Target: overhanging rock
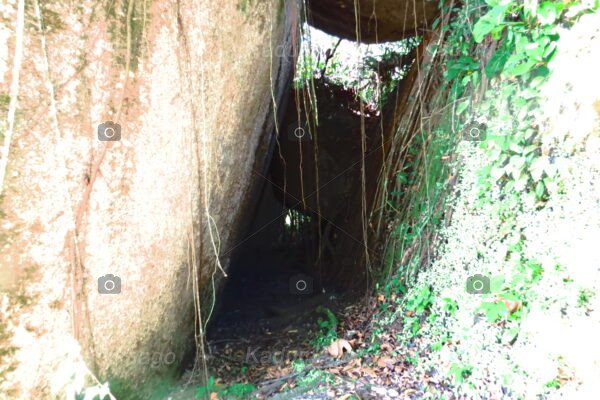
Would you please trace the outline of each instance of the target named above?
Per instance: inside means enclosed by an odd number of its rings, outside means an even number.
[[[313,0],[307,3],[309,10],[309,24],[332,35],[351,40],[357,40],[364,43],[376,43],[401,40],[405,38],[422,34],[427,27],[431,25],[439,13],[438,1],[432,0],[418,0],[413,1],[399,0]],[[360,13],[356,19],[355,2]]]

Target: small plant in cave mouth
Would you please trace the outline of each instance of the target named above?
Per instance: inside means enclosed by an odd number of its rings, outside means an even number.
[[[256,390],[256,386],[248,383],[239,383],[229,386],[225,386],[217,383],[214,377],[210,376],[206,385],[198,387],[196,391],[196,398],[204,398],[211,399],[215,398],[238,399],[244,399],[249,398],[249,395]]]
[[[327,346],[332,342],[337,339],[337,332],[338,320],[334,313],[329,309],[322,306],[318,306],[316,310],[317,312],[325,315],[326,319],[319,318],[318,323],[320,330],[316,337],[312,342],[313,346],[319,350],[320,350]]]

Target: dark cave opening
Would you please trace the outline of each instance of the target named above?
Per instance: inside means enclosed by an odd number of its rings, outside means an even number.
[[[265,182],[251,226],[233,255],[227,280],[219,295],[215,312],[207,331],[206,340],[209,368],[214,371],[228,371],[224,375],[230,377],[243,371],[248,371],[248,378],[255,379],[263,378],[269,367],[281,367],[312,353],[311,341],[319,330],[319,306],[337,312],[347,300],[347,293],[329,282],[323,281],[322,276],[314,267],[314,252],[317,247],[314,235],[314,220],[309,216],[287,207],[276,198],[274,187],[271,183]]]
[[[216,291],[215,306],[210,318],[205,341],[209,369],[223,373],[226,380],[235,379],[235,373],[251,371],[248,380],[264,378],[267,367],[280,367],[315,351],[314,338],[323,333],[321,322],[327,318],[326,309],[337,315],[358,302],[368,293],[370,266],[381,252],[374,240],[377,229],[371,214],[377,207],[376,201],[382,180],[390,179],[384,166],[397,126],[396,110],[398,99],[404,95],[400,84],[389,85],[389,93],[376,97],[382,101],[378,106],[361,98],[360,89],[329,79],[323,66],[308,84],[291,87],[286,103],[276,117],[277,129],[272,134],[273,145],[269,163],[261,174],[255,197],[255,207],[246,214],[246,229],[240,233],[230,260],[227,278]],[[394,65],[394,71],[407,70],[414,56],[414,52],[403,57],[384,61]],[[378,77],[392,75],[378,70]]]
[[[275,197],[272,185],[267,182],[263,188],[257,210],[248,233],[234,253],[230,267],[229,276],[220,296],[221,301],[211,333],[232,329],[251,335],[265,333],[288,322],[288,317],[304,312],[304,304],[313,304],[316,298],[322,299],[328,291],[323,284],[318,273],[311,265],[311,256],[312,238],[308,231],[312,224],[311,218],[286,207]]]
[[[380,170],[381,147],[376,136],[364,138],[363,132],[377,132],[380,121],[375,111],[364,107],[360,114],[355,93],[322,80],[316,83],[320,115],[318,123],[309,117],[314,111],[305,109],[302,97],[307,94],[301,90],[291,90],[289,103],[280,127],[268,172],[264,178],[255,209],[249,217],[249,228],[240,237],[229,266],[228,277],[217,297],[217,304],[207,331],[206,340],[210,369],[261,370],[260,366],[279,365],[278,354],[288,362],[314,350],[314,339],[320,331],[319,320],[326,318],[322,310],[327,309],[336,314],[345,307],[360,300],[366,292],[366,272],[363,255],[366,248],[361,235],[363,196],[368,190],[368,200],[374,191],[371,187],[360,188],[363,172],[369,176]],[[301,138],[293,134],[298,128],[307,134]],[[262,357],[255,356],[257,348]]]

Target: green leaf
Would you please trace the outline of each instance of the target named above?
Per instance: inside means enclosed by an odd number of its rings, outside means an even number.
[[[206,396],[210,394],[214,390],[215,386],[215,379],[213,376],[209,376],[206,386],[202,386],[197,388],[197,395],[200,396]]]
[[[507,75],[512,76],[519,76],[524,74],[532,70],[532,68],[536,65],[536,61],[534,60],[528,60],[524,62],[510,68],[506,71]]]
[[[484,312],[489,322],[495,322],[501,319],[507,315],[508,311],[504,303],[500,302],[483,302],[479,309]]]
[[[518,144],[514,142],[509,144],[509,150],[513,151],[514,153],[521,154],[523,151],[523,147]]]
[[[537,42],[533,42],[525,46],[524,50],[527,55],[530,59],[533,59],[539,62],[543,61],[543,57],[545,52],[545,44]]]
[[[557,48],[557,44],[556,41],[551,41],[546,47],[543,54],[543,57],[546,62],[548,62],[553,58],[556,53]]]
[[[504,174],[505,173],[504,168],[500,167],[493,167],[490,172],[490,176],[496,181],[500,179]]]
[[[496,275],[498,276],[493,276],[490,280],[490,291],[493,293],[497,293],[501,291],[504,285],[505,281],[505,277],[502,275]]]
[[[529,182],[529,178],[528,174],[522,174],[515,180],[515,184],[514,186],[515,190],[519,192],[523,191],[526,187],[528,182]]]
[[[515,170],[521,171],[522,170],[524,165],[525,165],[526,160],[523,156],[515,155],[510,157],[509,164],[510,164],[512,169]]]
[[[475,70],[471,75],[471,82],[474,87],[479,83],[480,76],[480,72],[477,70]]]
[[[544,184],[542,181],[538,181],[535,188],[535,193],[537,198],[540,199],[542,198],[545,193],[546,189]]]
[[[479,65],[475,59],[467,56],[463,56],[458,59],[448,63],[448,65],[445,78],[448,83],[458,76],[461,72],[470,72],[478,69]]]
[[[495,7],[501,5],[508,5],[514,0],[485,0],[485,3],[489,5],[491,7]]]
[[[540,181],[542,177],[546,167],[546,165],[548,162],[546,158],[544,157],[539,157],[534,160],[531,164],[529,169],[532,179],[536,182]]]
[[[498,40],[501,38],[502,34],[504,31],[505,25],[500,25],[496,27],[490,32],[490,33],[492,37],[494,40]]]
[[[537,12],[537,17],[540,22],[545,25],[549,25],[554,23],[557,19],[564,8],[564,4],[561,2],[552,2],[548,1],[541,4]]]
[[[484,37],[493,30],[504,22],[505,15],[509,5],[497,5],[479,19],[475,24],[473,28],[473,37],[476,43],[481,43]]]
[[[536,150],[539,147],[536,145],[530,145],[523,148],[523,154],[527,155],[528,154]]]
[[[533,282],[539,281],[542,277],[542,275],[544,271],[543,266],[538,262],[532,261],[528,261],[525,266],[527,268],[529,279]]]
[[[485,67],[485,71],[488,78],[490,78],[499,73],[503,70],[505,65],[511,54],[511,52],[503,46],[494,53],[490,59]]]
[[[457,116],[462,114],[465,111],[469,104],[469,100],[464,100],[457,105],[456,110],[456,114]]]
[[[461,81],[462,86],[465,87],[467,86],[471,79],[469,75],[465,75]]]

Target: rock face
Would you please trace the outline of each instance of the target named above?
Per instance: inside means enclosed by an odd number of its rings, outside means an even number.
[[[0,368],[0,393],[13,398],[43,398],[61,395],[82,362],[102,381],[142,384],[177,367],[194,340],[194,304],[209,310],[210,280],[221,278],[236,237],[236,230],[258,178],[252,171],[264,168],[278,105],[287,92],[291,75],[298,14],[295,2],[266,1],[256,2],[188,0],[101,3],[83,0],[76,9],[60,2],[45,3],[39,11],[31,4],[38,26],[26,22],[17,121],[3,194],[0,200],[0,267],[1,309],[0,350],[10,350],[0,363],[14,367],[12,371]],[[6,45],[10,63],[0,70],[0,92],[8,93],[13,55],[16,6],[3,8],[0,23],[12,33]],[[98,141],[98,124],[111,120],[121,126],[120,141]],[[100,294],[98,284],[107,273],[120,278],[120,294]],[[137,388],[120,385],[123,393]]]
[[[310,10],[309,24],[332,35],[352,40],[356,40],[366,43],[377,43],[400,40],[404,38],[423,34],[424,30],[431,25],[439,13],[438,2],[434,0],[421,0],[414,2],[403,0],[313,0],[306,3]],[[359,11],[358,18],[356,16],[355,3]]]

